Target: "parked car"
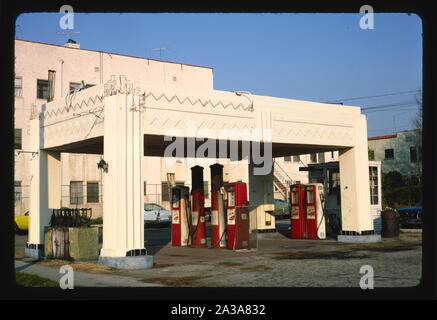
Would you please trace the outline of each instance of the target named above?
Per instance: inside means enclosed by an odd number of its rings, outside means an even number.
[[[423,221],[422,214],[423,216],[422,206],[420,202],[417,206],[405,208],[400,208],[396,210],[399,214],[399,223],[401,228],[422,228],[423,226]]]
[[[15,232],[21,232],[28,231],[29,223],[29,211],[27,211],[24,215],[20,216],[15,216]]]
[[[274,199],[274,205],[275,207],[274,212],[276,219],[284,219],[289,218],[290,213],[289,210],[289,204],[287,201],[280,199]]]
[[[144,221],[145,225],[152,225],[163,224],[170,225],[172,220],[172,216],[171,211],[167,210],[161,206],[155,203],[145,203],[144,206]]]

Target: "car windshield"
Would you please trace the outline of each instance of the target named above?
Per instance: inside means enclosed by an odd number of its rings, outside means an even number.
[[[163,210],[163,206],[162,208],[160,205],[152,203],[145,203],[144,206],[144,210],[148,211],[159,210]]]

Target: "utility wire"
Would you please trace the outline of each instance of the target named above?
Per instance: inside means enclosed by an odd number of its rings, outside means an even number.
[[[420,91],[422,90],[412,90],[410,91],[404,91],[392,93],[383,94],[371,96],[355,97],[351,98],[339,99],[335,99],[328,101],[332,103],[334,102],[343,101],[361,100],[359,99],[362,99],[373,98],[389,96],[405,94],[410,93],[415,93]]]
[[[386,105],[377,106],[366,108],[361,109],[364,113],[381,112],[393,110],[391,111],[397,111],[409,109],[417,108],[417,104],[412,102],[404,102],[406,103],[401,103]]]

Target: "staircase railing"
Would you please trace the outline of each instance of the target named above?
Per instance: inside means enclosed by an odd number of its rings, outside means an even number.
[[[274,160],[274,176],[281,185],[280,187],[282,187],[285,194],[285,199],[288,200],[288,195],[289,187],[293,180],[292,179],[282,167]]]

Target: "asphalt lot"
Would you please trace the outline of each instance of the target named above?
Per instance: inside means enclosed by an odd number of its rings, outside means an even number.
[[[333,239],[319,240],[298,240],[289,238],[289,221],[280,219],[277,223],[278,234],[268,239],[258,240],[258,247],[254,249],[234,251],[225,249],[178,247],[172,247],[170,242],[171,234],[171,227],[146,228],[145,233],[145,245],[148,253],[154,256],[155,268],[143,270],[118,270],[102,267],[101,273],[112,274],[130,281],[142,282],[148,285],[166,286],[211,287],[359,287],[363,274],[359,272],[361,267],[367,265],[372,267],[375,288],[382,287],[412,287],[419,284],[421,277],[422,251],[422,238],[419,232],[402,232],[398,238],[384,238],[380,243],[360,244],[344,244]],[[24,261],[24,248],[28,235],[16,235],[15,240],[16,259]],[[59,263],[53,263],[53,271],[59,278]],[[97,267],[93,276],[98,277],[99,271],[96,260],[89,263]],[[83,264],[69,263],[79,271]],[[36,263],[51,267],[50,261]],[[210,237],[210,227],[207,227],[207,237]]]

